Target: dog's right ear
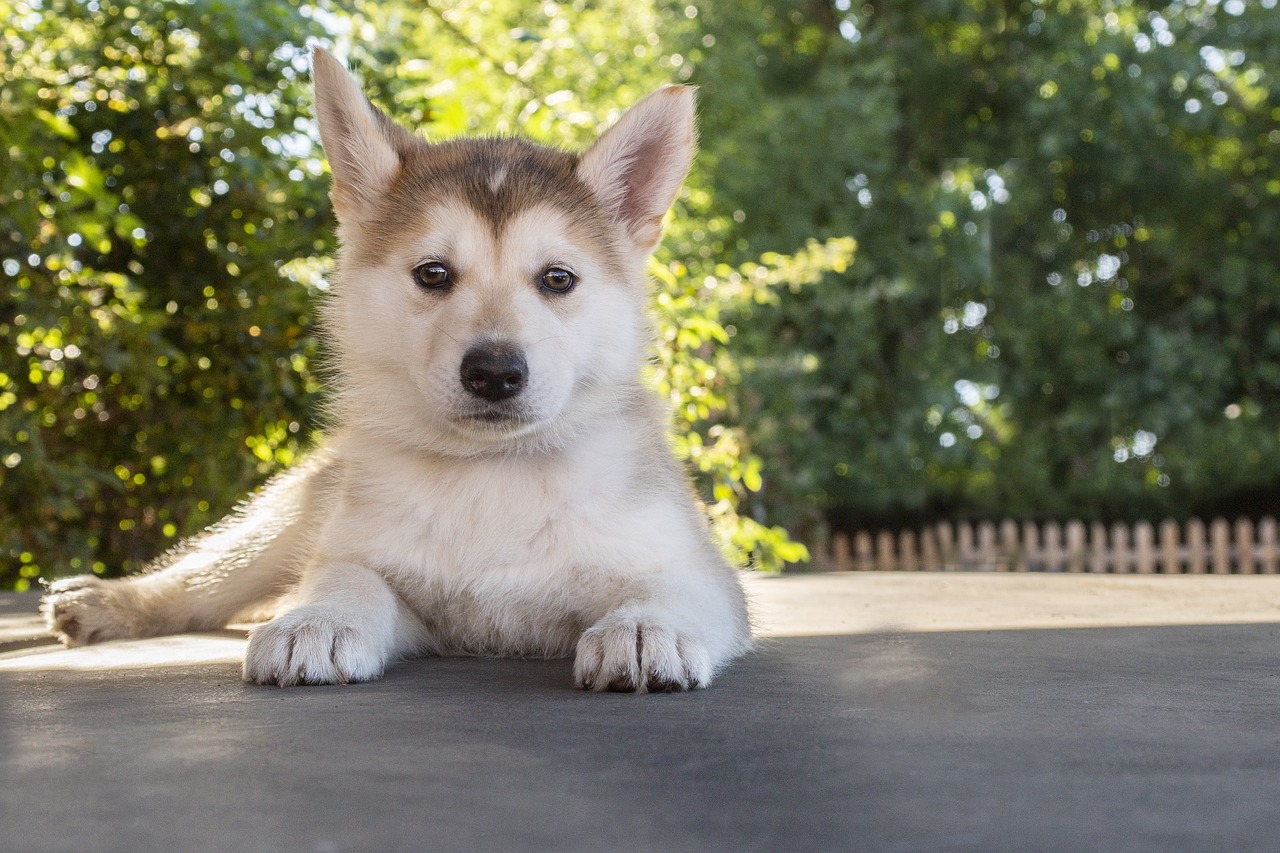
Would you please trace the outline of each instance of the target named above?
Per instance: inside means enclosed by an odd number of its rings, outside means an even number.
[[[339,220],[356,221],[367,218],[399,169],[400,160],[395,143],[397,135],[410,135],[368,101],[355,80],[337,59],[322,48],[315,47],[312,54],[312,72],[315,94],[315,106],[323,147],[329,161],[334,180],[331,196]]]

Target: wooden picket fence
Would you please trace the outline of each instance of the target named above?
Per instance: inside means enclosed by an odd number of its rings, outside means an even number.
[[[1231,523],[1217,518],[1207,525],[1196,518],[1181,524],[1168,519],[1156,526],[1148,522],[1107,525],[1077,521],[1043,523],[1006,521],[971,524],[943,522],[915,531],[839,534],[812,547],[815,567],[823,570],[942,571],[1012,571],[1168,574],[1276,574],[1280,568],[1280,539],[1275,518],[1267,517],[1256,523],[1244,518]]]

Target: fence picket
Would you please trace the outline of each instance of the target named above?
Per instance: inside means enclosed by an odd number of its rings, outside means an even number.
[[[1114,523],[1111,529],[1112,540],[1111,545],[1111,571],[1115,573],[1132,573],[1133,553],[1131,549],[1129,528],[1121,523]]]
[[[1161,571],[1166,574],[1180,574],[1182,570],[1182,560],[1179,539],[1179,529],[1177,523],[1171,519],[1166,519],[1160,525],[1160,537]]]
[[[885,571],[894,571],[899,567],[896,557],[893,533],[886,531],[881,531],[876,537],[876,545],[875,566],[876,570]]]
[[[1142,521],[1136,524],[1133,529],[1135,566],[1136,573],[1147,574],[1155,573],[1157,556],[1154,546],[1154,530],[1150,522]]]
[[[1028,521],[1023,523],[1024,568],[1029,571],[1044,571],[1044,557],[1040,542],[1039,529],[1034,522]]]
[[[916,548],[916,536],[913,531],[907,530],[901,532],[899,536],[899,566],[900,570],[918,571],[921,567]]]
[[[1275,574],[1280,568],[1280,547],[1276,518],[1266,517],[1260,521],[1258,530],[1259,540],[1259,552],[1260,572],[1267,574]]]
[[[956,564],[954,530],[953,526],[948,522],[943,521],[938,523],[935,528],[937,534],[940,559],[938,567],[945,570],[952,570],[957,568]]]
[[[855,568],[864,571],[874,569],[874,562],[873,541],[871,535],[864,531],[859,531],[854,538],[854,552],[853,557]]]
[[[1247,518],[1241,518],[1236,521],[1233,529],[1237,571],[1242,574],[1253,574],[1257,572],[1255,559],[1254,538],[1254,530],[1252,521]]]
[[[957,527],[957,567],[966,570],[971,569],[975,558],[975,543],[972,525],[967,522],[958,522]]]
[[[854,566],[851,556],[850,541],[847,535],[841,533],[834,535],[832,543],[832,553],[835,570],[844,571],[852,570]]]
[[[1203,522],[1199,519],[1188,520],[1186,532],[1187,536],[1188,572],[1195,574],[1205,573],[1207,569],[1206,550],[1206,531]]]
[[[1212,573],[1217,574],[1229,574],[1231,569],[1231,561],[1229,535],[1229,528],[1225,519],[1219,518],[1213,520],[1210,527],[1210,543],[1212,558]]]
[[[820,566],[834,566],[834,561],[832,553],[832,544],[834,537],[831,538],[823,537],[817,539],[810,544],[810,554],[815,565]]]
[[[983,522],[978,525],[977,564],[974,568],[985,571],[992,571],[998,569],[998,555],[996,547],[996,528],[991,522]]]
[[[1057,522],[1049,522],[1044,529],[1044,550],[1046,571],[1059,572],[1065,571],[1065,555],[1062,548],[1061,527]]]
[[[921,569],[935,571],[945,568],[940,553],[938,543],[938,536],[936,528],[928,528],[922,531],[921,540],[922,562]]]
[[[1108,540],[1105,526],[1100,522],[1094,522],[1090,528],[1090,546],[1089,571],[1096,573],[1107,572],[1110,564],[1110,555],[1108,551]]]
[[[1072,520],[1066,525],[1068,572],[1081,572],[1085,569],[1086,546],[1086,529],[1084,523],[1077,520]]]
[[[1018,541],[1018,528],[1016,522],[1010,519],[1006,519],[1001,522],[1000,529],[1000,543],[999,547],[1000,561],[996,568],[1003,570],[1012,571],[1026,571],[1026,561],[1024,552]]]

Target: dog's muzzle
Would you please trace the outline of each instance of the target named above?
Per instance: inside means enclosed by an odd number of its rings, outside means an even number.
[[[512,398],[521,393],[528,381],[528,365],[523,353],[515,347],[498,343],[488,343],[472,347],[463,357],[460,368],[460,381],[469,393],[492,403]]]

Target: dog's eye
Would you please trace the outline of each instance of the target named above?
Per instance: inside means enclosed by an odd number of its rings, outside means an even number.
[[[426,262],[414,268],[413,275],[417,284],[424,289],[438,289],[446,287],[451,283],[451,273],[446,266],[438,262]]]
[[[577,278],[573,273],[560,267],[551,267],[544,272],[541,278],[541,284],[543,288],[554,293],[561,294],[568,292],[576,285]]]

